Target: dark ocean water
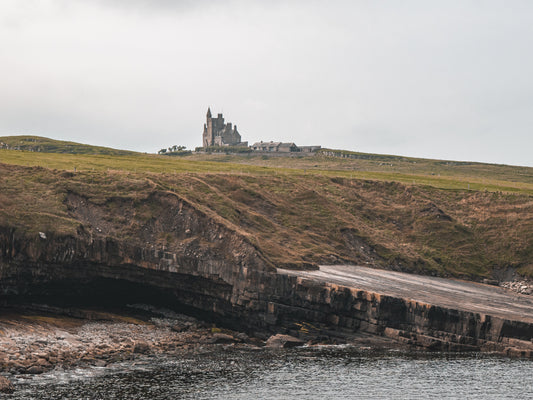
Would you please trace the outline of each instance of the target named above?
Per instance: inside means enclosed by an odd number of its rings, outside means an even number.
[[[18,389],[14,395],[5,396],[6,399],[533,399],[533,362],[472,353],[467,355],[388,352],[376,352],[345,347],[323,347],[286,350],[250,350],[220,349],[210,353],[190,355],[181,359],[147,358],[131,363],[115,365],[112,369],[97,368],[71,371],[57,371],[33,377],[12,377]]]

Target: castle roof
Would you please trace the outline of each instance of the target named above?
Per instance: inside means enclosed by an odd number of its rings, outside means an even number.
[[[279,146],[282,147],[294,147],[296,146],[295,143],[291,142],[289,143],[280,143]]]
[[[252,147],[276,147],[282,144],[281,142],[277,142],[269,141],[271,142],[266,142],[260,141],[262,142],[257,142],[252,145]]]
[[[289,143],[279,142],[275,142],[271,141],[267,142],[261,141],[262,142],[257,142],[252,145],[252,147],[292,147],[296,146],[295,143],[291,142]]]

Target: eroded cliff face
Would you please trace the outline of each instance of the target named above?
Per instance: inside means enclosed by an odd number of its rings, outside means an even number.
[[[360,290],[331,283],[321,283],[295,276],[278,275],[278,290],[270,296],[266,318],[271,324],[285,327],[290,334],[301,335],[321,336],[325,333],[331,336],[343,337],[354,332],[363,332],[386,337],[414,347],[437,351],[493,351],[509,355],[533,358],[533,323],[451,308],[429,304],[404,298],[385,295],[367,290]]]
[[[161,192],[155,192],[138,204],[126,199],[115,199],[101,206],[73,193],[68,194],[65,201],[72,217],[81,222],[76,235],[59,235],[52,231],[31,233],[8,227],[0,227],[0,289],[4,299],[30,297],[35,294],[45,295],[48,287],[62,282],[66,284],[89,284],[98,279],[118,280],[140,284],[169,291],[177,302],[200,310],[236,318],[240,313],[236,308],[254,308],[264,283],[262,276],[276,271],[247,238],[215,221],[174,194]],[[115,223],[117,217],[128,221],[127,229]],[[137,214],[145,208],[151,209],[149,218]]]
[[[533,325],[527,323],[461,311],[326,283],[317,283],[278,273],[272,264],[253,243],[253,239],[229,224],[225,224],[174,193],[155,190],[142,199],[115,197],[100,203],[72,192],[66,194],[64,202],[70,218],[79,222],[76,234],[61,234],[51,229],[44,232],[34,232],[9,226],[0,226],[0,293],[5,302],[57,295],[64,291],[83,291],[83,287],[96,288],[99,282],[122,282],[135,285],[132,290],[150,289],[152,293],[163,292],[169,307],[185,306],[225,322],[232,327],[255,331],[264,336],[274,332],[284,332],[310,339],[332,338],[346,340],[357,331],[389,337],[403,343],[435,350],[493,350],[530,357],[532,350]],[[372,250],[353,240],[353,245],[364,250],[365,257],[372,258]]]

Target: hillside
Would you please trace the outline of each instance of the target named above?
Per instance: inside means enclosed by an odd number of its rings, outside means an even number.
[[[358,159],[335,158],[322,155],[297,158],[272,158],[257,156],[194,155],[184,159],[130,153],[118,156],[58,154],[0,150],[0,226],[33,234],[52,231],[55,235],[77,236],[81,231],[97,237],[110,237],[118,240],[152,245],[162,249],[179,246],[182,238],[173,227],[164,223],[166,210],[154,199],[162,195],[175,196],[218,223],[247,238],[272,266],[305,268],[315,264],[354,263],[433,275],[462,277],[470,279],[497,278],[509,269],[533,276],[533,168],[461,163],[451,164],[434,160],[394,159],[391,166],[372,158]]]
[[[351,178],[380,179],[416,184],[427,184],[438,187],[447,188],[461,188],[514,191],[519,190],[530,190],[533,186],[533,168],[529,167],[502,165],[484,163],[426,159],[377,154],[361,153],[324,149],[312,156],[304,156],[296,153],[288,157],[279,157],[261,154],[239,155],[195,154],[189,159],[199,161],[205,160],[254,166],[295,169],[311,173],[340,175]]]
[[[105,147],[82,144],[74,142],[56,140],[37,136],[5,136],[0,138],[0,149],[19,150],[33,152],[56,153],[81,154],[104,155],[120,155],[135,154],[131,151],[119,150]]]

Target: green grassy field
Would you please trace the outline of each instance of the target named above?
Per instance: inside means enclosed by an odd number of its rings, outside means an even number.
[[[80,154],[0,150],[0,224],[28,231],[54,231],[60,234],[75,235],[80,223],[65,205],[66,194],[73,193],[85,198],[105,216],[113,236],[134,241],[143,225],[157,218],[160,213],[150,201],[152,193],[172,193],[186,200],[203,213],[249,238],[274,265],[347,262],[373,265],[428,274],[476,279],[488,277],[510,268],[533,276],[533,168],[473,163],[462,163],[365,154],[353,159],[333,157],[321,154],[302,157],[267,157],[260,155],[195,154],[184,157],[169,157],[136,153],[122,155],[90,154],[92,150],[87,148]],[[172,232],[160,231],[154,245],[173,246]],[[125,203],[131,210],[125,213]]]
[[[350,159],[327,156],[320,153],[314,156],[270,157],[259,155],[240,155],[196,154],[184,157],[172,157],[129,152],[122,153],[118,149],[116,154],[108,154],[109,149],[84,145],[71,146],[70,141],[62,148],[59,141],[53,141],[59,152],[36,152],[0,150],[0,162],[11,164],[76,171],[117,171],[163,173],[182,173],[186,172],[203,173],[257,174],[270,175],[312,175],[401,182],[412,185],[426,185],[446,189],[463,189],[514,192],[533,194],[533,168],[479,163],[468,163],[355,153],[366,158]],[[0,142],[7,142],[6,138],[0,137]],[[100,149],[105,149],[106,153],[99,153]]]
[[[22,136],[8,136],[0,137],[0,148],[33,152],[52,153],[86,154],[115,155],[122,155],[135,154],[135,152],[110,148],[106,147],[96,146],[67,141],[56,140],[44,137],[36,136]]]

